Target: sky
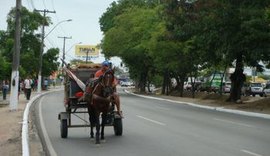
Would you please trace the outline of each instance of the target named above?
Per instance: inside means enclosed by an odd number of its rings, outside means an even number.
[[[106,10],[114,0],[22,0],[22,5],[32,11],[35,9],[39,10],[43,10],[56,11],[56,13],[49,13],[47,14],[51,19],[53,23],[49,27],[45,27],[45,35],[53,29],[53,30],[45,39],[45,47],[44,51],[46,51],[50,48],[54,48],[56,47],[60,49],[60,55],[62,58],[63,39],[57,37],[72,37],[72,39],[66,39],[66,59],[71,60],[75,58],[75,45],[81,42],[82,45],[96,45],[100,43],[102,39],[102,33],[100,29],[99,23],[99,19]],[[0,0],[0,30],[6,30],[7,27],[6,20],[8,12],[16,5],[16,0]],[[102,56],[98,58],[92,58],[91,61],[98,63],[102,62],[105,58]],[[118,67],[121,61],[119,58],[111,58],[112,62]],[[70,22],[62,22],[61,21],[71,19],[73,20]],[[42,32],[39,29],[37,33]],[[60,22],[62,23],[58,24]]]
[[[71,60],[75,58],[75,45],[82,41],[82,45],[96,45],[100,43],[103,36],[99,25],[99,19],[106,10],[114,0],[22,0],[22,5],[27,8],[31,11],[34,9],[56,11],[56,13],[48,13],[47,16],[49,16],[53,22],[50,26],[45,28],[45,35],[52,30],[52,31],[45,39],[45,47],[44,51],[46,51],[50,48],[54,48],[56,47],[60,49],[60,57],[62,57],[63,39],[57,37],[72,37],[72,39],[67,39],[65,48],[66,50],[66,59],[67,61]],[[16,4],[16,0],[0,0],[0,30],[6,30],[7,25],[6,22],[6,18],[8,13]],[[114,65],[120,67],[121,60],[115,57],[110,59]],[[93,58],[90,60],[98,64],[106,59],[102,56],[98,58]],[[251,69],[245,69],[245,73],[251,74]],[[61,21],[71,19],[73,20],[70,22],[61,22]],[[270,75],[270,71],[268,69],[266,74]],[[38,34],[42,30],[38,30]],[[60,21],[61,24],[57,25]]]

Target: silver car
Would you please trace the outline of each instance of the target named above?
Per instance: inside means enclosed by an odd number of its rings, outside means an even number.
[[[231,87],[231,82],[225,82],[223,88],[223,92],[226,93],[230,93]]]
[[[270,96],[270,82],[268,85],[267,83],[264,89],[263,88],[264,95],[265,97]]]
[[[255,96],[257,94],[261,96],[261,98],[264,94],[263,91],[263,87],[261,83],[250,83],[249,90],[248,89],[249,95]]]

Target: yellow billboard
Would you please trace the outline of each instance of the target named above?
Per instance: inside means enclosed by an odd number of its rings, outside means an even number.
[[[97,46],[89,45],[76,45],[75,48],[75,55],[78,57],[82,57],[89,56],[89,58],[92,57],[98,56],[99,54],[99,48],[98,50]]]

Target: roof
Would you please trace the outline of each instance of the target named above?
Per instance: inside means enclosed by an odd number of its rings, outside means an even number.
[[[255,77],[255,81],[254,82],[259,83],[266,83],[268,81],[264,79],[259,77]],[[253,77],[250,82],[253,82],[253,79],[254,81]]]
[[[71,69],[99,69],[103,66],[101,64],[93,63],[89,64],[81,64],[73,65],[72,64]]]

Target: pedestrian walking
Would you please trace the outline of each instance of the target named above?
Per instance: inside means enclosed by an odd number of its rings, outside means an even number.
[[[53,79],[53,86],[55,89],[56,83],[56,79]]]
[[[2,84],[2,88],[3,100],[6,100],[6,96],[9,89],[9,84],[7,80],[4,80]]]
[[[24,88],[26,95],[26,99],[29,100],[30,100],[31,92],[31,87],[32,81],[28,76],[24,81]]]
[[[48,90],[48,82],[47,78],[45,78],[44,83],[44,89],[47,90]]]

